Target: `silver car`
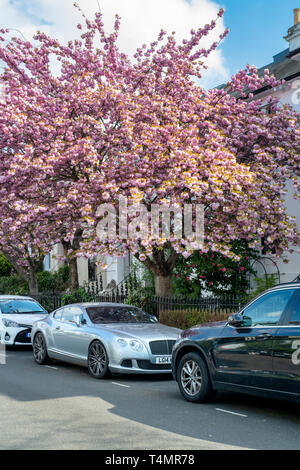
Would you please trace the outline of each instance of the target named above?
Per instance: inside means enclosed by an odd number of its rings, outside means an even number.
[[[108,377],[112,373],[133,373],[154,374],[171,372],[171,360],[172,348],[180,334],[181,330],[160,324],[155,317],[148,314],[136,307],[122,304],[110,303],[80,303],[63,307],[55,311],[42,321],[38,321],[33,325],[31,338],[33,347],[34,359],[39,364],[45,364],[51,358],[87,366],[90,374],[95,378],[100,379]]]

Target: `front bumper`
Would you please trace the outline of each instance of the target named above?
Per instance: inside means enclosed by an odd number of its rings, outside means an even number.
[[[24,346],[31,346],[31,337],[27,335],[32,333],[31,332],[31,328],[30,327],[24,328],[5,327],[0,330],[0,343],[4,345],[11,346],[15,345]]]
[[[150,341],[144,341],[140,340],[144,347],[142,351],[133,351],[128,345],[123,347],[116,347],[115,342],[111,343],[108,353],[110,359],[109,362],[109,368],[112,373],[127,374],[164,374],[172,372],[171,365],[171,348],[164,347],[164,343],[170,342],[175,343],[175,338],[172,340],[158,340],[154,339]]]
[[[110,364],[109,368],[112,373],[127,374],[162,374],[171,373],[171,363],[165,364],[157,364],[149,360],[149,359],[126,359],[121,362],[121,364]]]

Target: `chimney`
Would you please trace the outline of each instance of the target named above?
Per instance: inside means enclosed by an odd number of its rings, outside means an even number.
[[[295,10],[294,8],[294,26],[296,26],[299,22],[300,24],[300,8],[296,8]]]
[[[294,8],[294,25],[290,28],[289,28],[287,36],[285,36],[285,38],[289,44],[290,55],[288,56],[292,57],[293,56],[293,52],[299,49],[300,47],[300,8],[296,8],[295,10]],[[298,58],[295,60],[299,60]]]

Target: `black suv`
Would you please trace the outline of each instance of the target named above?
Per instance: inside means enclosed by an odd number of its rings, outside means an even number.
[[[258,296],[250,302],[238,313],[230,316],[227,322],[218,322],[199,325],[183,332],[173,348],[172,363],[173,375],[184,398],[192,402],[202,402],[209,398],[214,391],[225,390],[261,395],[269,397],[291,399],[300,404],[300,282],[286,284],[282,284],[266,291]]]

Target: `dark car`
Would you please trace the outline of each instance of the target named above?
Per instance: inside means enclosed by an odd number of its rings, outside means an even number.
[[[225,390],[265,396],[269,397],[290,399],[300,403],[300,282],[282,284],[266,291],[251,301],[238,313],[230,316],[227,322],[220,322],[204,324],[196,326],[183,332],[173,348],[172,363],[173,375],[184,398],[192,402],[201,402],[207,400],[215,391]]]

